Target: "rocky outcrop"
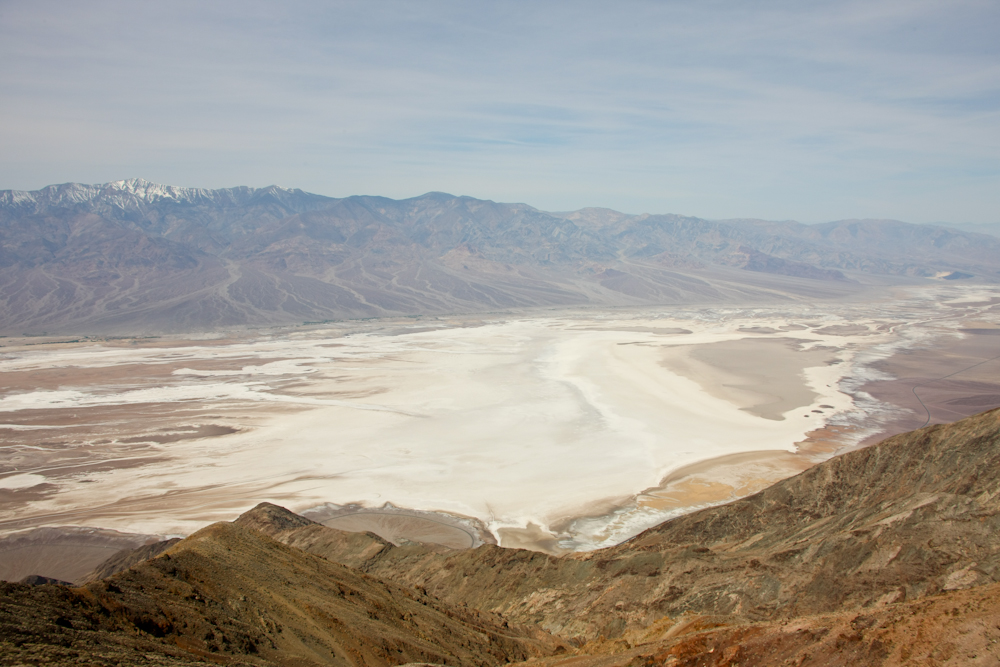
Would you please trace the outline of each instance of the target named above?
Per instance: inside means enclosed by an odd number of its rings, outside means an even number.
[[[658,625],[624,640],[594,640],[570,656],[558,656],[530,663],[534,667],[648,667],[663,665],[667,667],[769,667],[780,665],[812,667],[839,667],[845,665],[892,667],[907,665],[964,666],[990,666],[1000,663],[1000,646],[996,628],[1000,626],[1000,585],[995,584],[966,590],[955,591],[912,602],[869,609],[795,618],[789,621],[746,623],[737,618],[693,615]]]
[[[649,625],[664,617],[695,613],[763,620],[878,606],[1000,580],[1000,408],[948,425],[934,426],[893,437],[871,447],[839,456],[743,500],[684,516],[647,531],[614,548],[558,558],[535,552],[486,547],[438,554],[417,545],[375,547],[373,536],[344,540],[320,525],[273,534],[281,540],[340,562],[347,562],[375,576],[421,587],[444,600],[498,612],[522,623],[532,623],[567,637],[620,636],[630,628]],[[358,540],[367,540],[373,556],[361,561]]]
[[[20,580],[18,583],[34,586],[52,584],[66,586],[73,586],[73,583],[39,575],[28,575]]]
[[[810,665],[997,664],[1000,614],[1000,417],[999,408],[952,424],[927,427],[833,459],[745,499],[671,520],[611,549],[559,557],[491,545],[452,551],[411,544],[396,546],[370,533],[343,533],[265,502],[230,524],[211,525],[149,560],[79,589],[55,585],[2,584],[0,591],[0,653],[5,664],[67,664],[95,660],[172,665],[199,661],[268,665],[385,665],[411,663],[491,665],[530,660],[533,665],[613,666],[680,665]]]
[[[98,656],[105,647],[127,658],[135,650],[229,663],[235,656],[259,664],[338,665],[387,665],[421,662],[455,665],[496,665],[554,652],[565,646],[545,633],[513,626],[491,613],[449,605],[411,588],[383,582],[346,567],[281,544],[256,531],[232,524],[214,524],[187,538],[159,556],[106,579],[78,589],[52,586],[30,587],[4,583],[0,615],[0,637],[6,645],[5,659],[27,660],[30,655],[45,655],[50,665]],[[74,649],[55,653],[44,647],[53,644]]]

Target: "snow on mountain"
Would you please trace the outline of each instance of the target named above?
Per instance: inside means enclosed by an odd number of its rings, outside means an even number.
[[[33,209],[37,212],[49,208],[72,208],[79,205],[126,210],[135,210],[154,203],[202,204],[225,207],[247,205],[256,199],[270,198],[287,205],[297,199],[324,200],[328,198],[303,192],[297,189],[288,189],[273,185],[262,188],[252,188],[244,186],[214,190],[201,188],[187,188],[158,184],[139,178],[133,178],[101,184],[68,183],[48,186],[37,191],[0,190],[0,208]]]

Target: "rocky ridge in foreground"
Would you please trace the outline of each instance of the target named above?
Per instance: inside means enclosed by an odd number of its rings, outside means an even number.
[[[83,587],[3,585],[0,601],[0,664],[113,664],[186,664],[203,660],[223,664],[338,665],[447,664],[494,665],[528,660],[543,665],[795,665],[997,664],[1000,657],[1000,411],[994,410],[952,424],[924,428],[830,460],[745,499],[669,521],[611,549],[559,557],[489,545],[456,552],[416,545],[395,546],[371,534],[342,533],[265,502],[230,524],[213,524],[150,560]]]
[[[110,577],[78,588],[0,583],[0,664],[74,664],[80,659],[101,663],[152,664],[197,661],[267,665],[387,665],[414,662],[491,666],[554,653],[567,644],[540,631],[510,625],[498,615],[444,603],[410,587],[380,581],[355,570],[278,543],[262,533],[228,523],[217,523],[200,530],[159,556]]]
[[[558,557],[488,545],[472,550],[438,553],[417,545],[395,547],[374,536],[342,539],[333,530],[317,524],[298,525],[274,516],[280,509],[259,507],[237,520],[272,534],[278,540],[381,577],[424,587],[443,600],[498,612],[522,623],[534,623],[566,637],[620,636],[629,629],[691,612],[763,620],[876,606],[1000,580],[1000,408],[957,422],[894,436],[874,446],[841,455],[746,498],[676,518],[609,549]]]

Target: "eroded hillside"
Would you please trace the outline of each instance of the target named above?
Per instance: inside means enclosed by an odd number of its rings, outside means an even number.
[[[5,664],[71,664],[79,659],[159,664],[204,660],[224,663],[385,665],[412,662],[489,665],[527,660],[548,665],[796,665],[997,664],[1000,634],[1000,408],[951,424],[921,429],[830,460],[752,496],[670,521],[610,549],[560,557],[487,545],[462,551],[418,545],[395,546],[373,535],[337,531],[264,503],[231,524],[215,524],[176,544],[161,555],[83,587],[4,585],[0,620]]]
[[[260,507],[236,522],[251,522],[280,540],[381,577],[420,586],[445,600],[499,612],[522,623],[535,623],[562,636],[614,637],[662,618],[690,613],[739,616],[748,619],[784,618],[885,604],[1000,580],[1000,409],[947,425],[935,426],[890,438],[877,445],[836,457],[747,498],[684,516],[651,529],[614,548],[556,558],[541,553],[486,545],[475,550],[436,553],[419,546],[394,547],[372,536],[364,546],[357,535],[344,541],[321,525],[290,526],[289,522],[262,518],[276,509]]]

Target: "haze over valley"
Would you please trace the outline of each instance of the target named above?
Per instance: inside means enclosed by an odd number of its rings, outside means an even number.
[[[168,187],[136,179],[92,186],[67,183],[33,192],[0,191],[4,328],[0,432],[5,435],[0,487],[0,532],[59,526],[113,530],[140,542],[150,535],[184,535],[268,500],[350,530],[373,530],[395,541],[420,538],[457,548],[489,542],[558,554],[611,546],[671,517],[744,496],[839,453],[927,423],[949,421],[1000,404],[996,373],[1000,262],[1000,238],[945,228],[880,220],[841,221],[818,225],[752,220],[709,221],[673,215],[629,215],[601,208],[562,213],[435,193],[400,201],[376,197],[330,198],[282,188],[209,190]]]
[[[193,3],[46,0],[0,5],[0,667],[844,667],[994,667],[1000,663],[1000,215],[1000,3],[879,0],[793,3],[627,1],[623,3],[308,0]]]
[[[437,193],[400,201],[376,197],[329,198],[281,188],[187,189],[131,180],[0,193],[0,578],[0,615],[3,650],[39,664],[69,664],[81,655],[134,662],[255,659],[261,664],[390,665],[412,660],[486,666],[528,660],[594,665],[670,664],[703,665],[705,655],[769,665],[776,650],[824,665],[845,655],[843,642],[824,639],[832,628],[850,628],[859,654],[939,655],[939,646],[910,642],[909,635],[964,623],[959,645],[987,656],[996,607],[995,480],[974,470],[995,470],[996,409],[1000,402],[1000,237],[886,220],[849,220],[816,225],[743,219],[719,221],[590,209],[559,213]],[[940,610],[962,604],[958,621]]]
[[[997,403],[996,369],[1000,326],[1000,287],[931,280],[928,284],[872,288],[812,305],[794,291],[779,294],[786,305],[747,305],[511,310],[481,315],[421,316],[244,331],[138,337],[10,337],[3,342],[0,430],[4,435],[4,466],[0,483],[0,531],[49,526],[87,526],[143,535],[183,535],[267,500],[345,524],[341,516],[391,506],[451,516],[460,532],[429,539],[485,541],[558,553],[610,546],[673,516],[752,493],[817,462],[890,433],[972,414]],[[371,515],[357,529],[392,532]]]
[[[861,295],[871,286],[913,283],[927,278],[996,282],[1000,277],[1000,238],[948,228],[881,220],[849,220],[816,225],[756,220],[711,221],[675,215],[628,215],[601,208],[550,214],[523,204],[504,204],[436,193],[399,201],[378,197],[331,198],[276,187],[211,190],[169,187],[135,179],[98,185],[64,184],[32,192],[0,191],[0,329],[7,334],[163,333],[400,315],[476,312],[525,307],[780,303]]]

